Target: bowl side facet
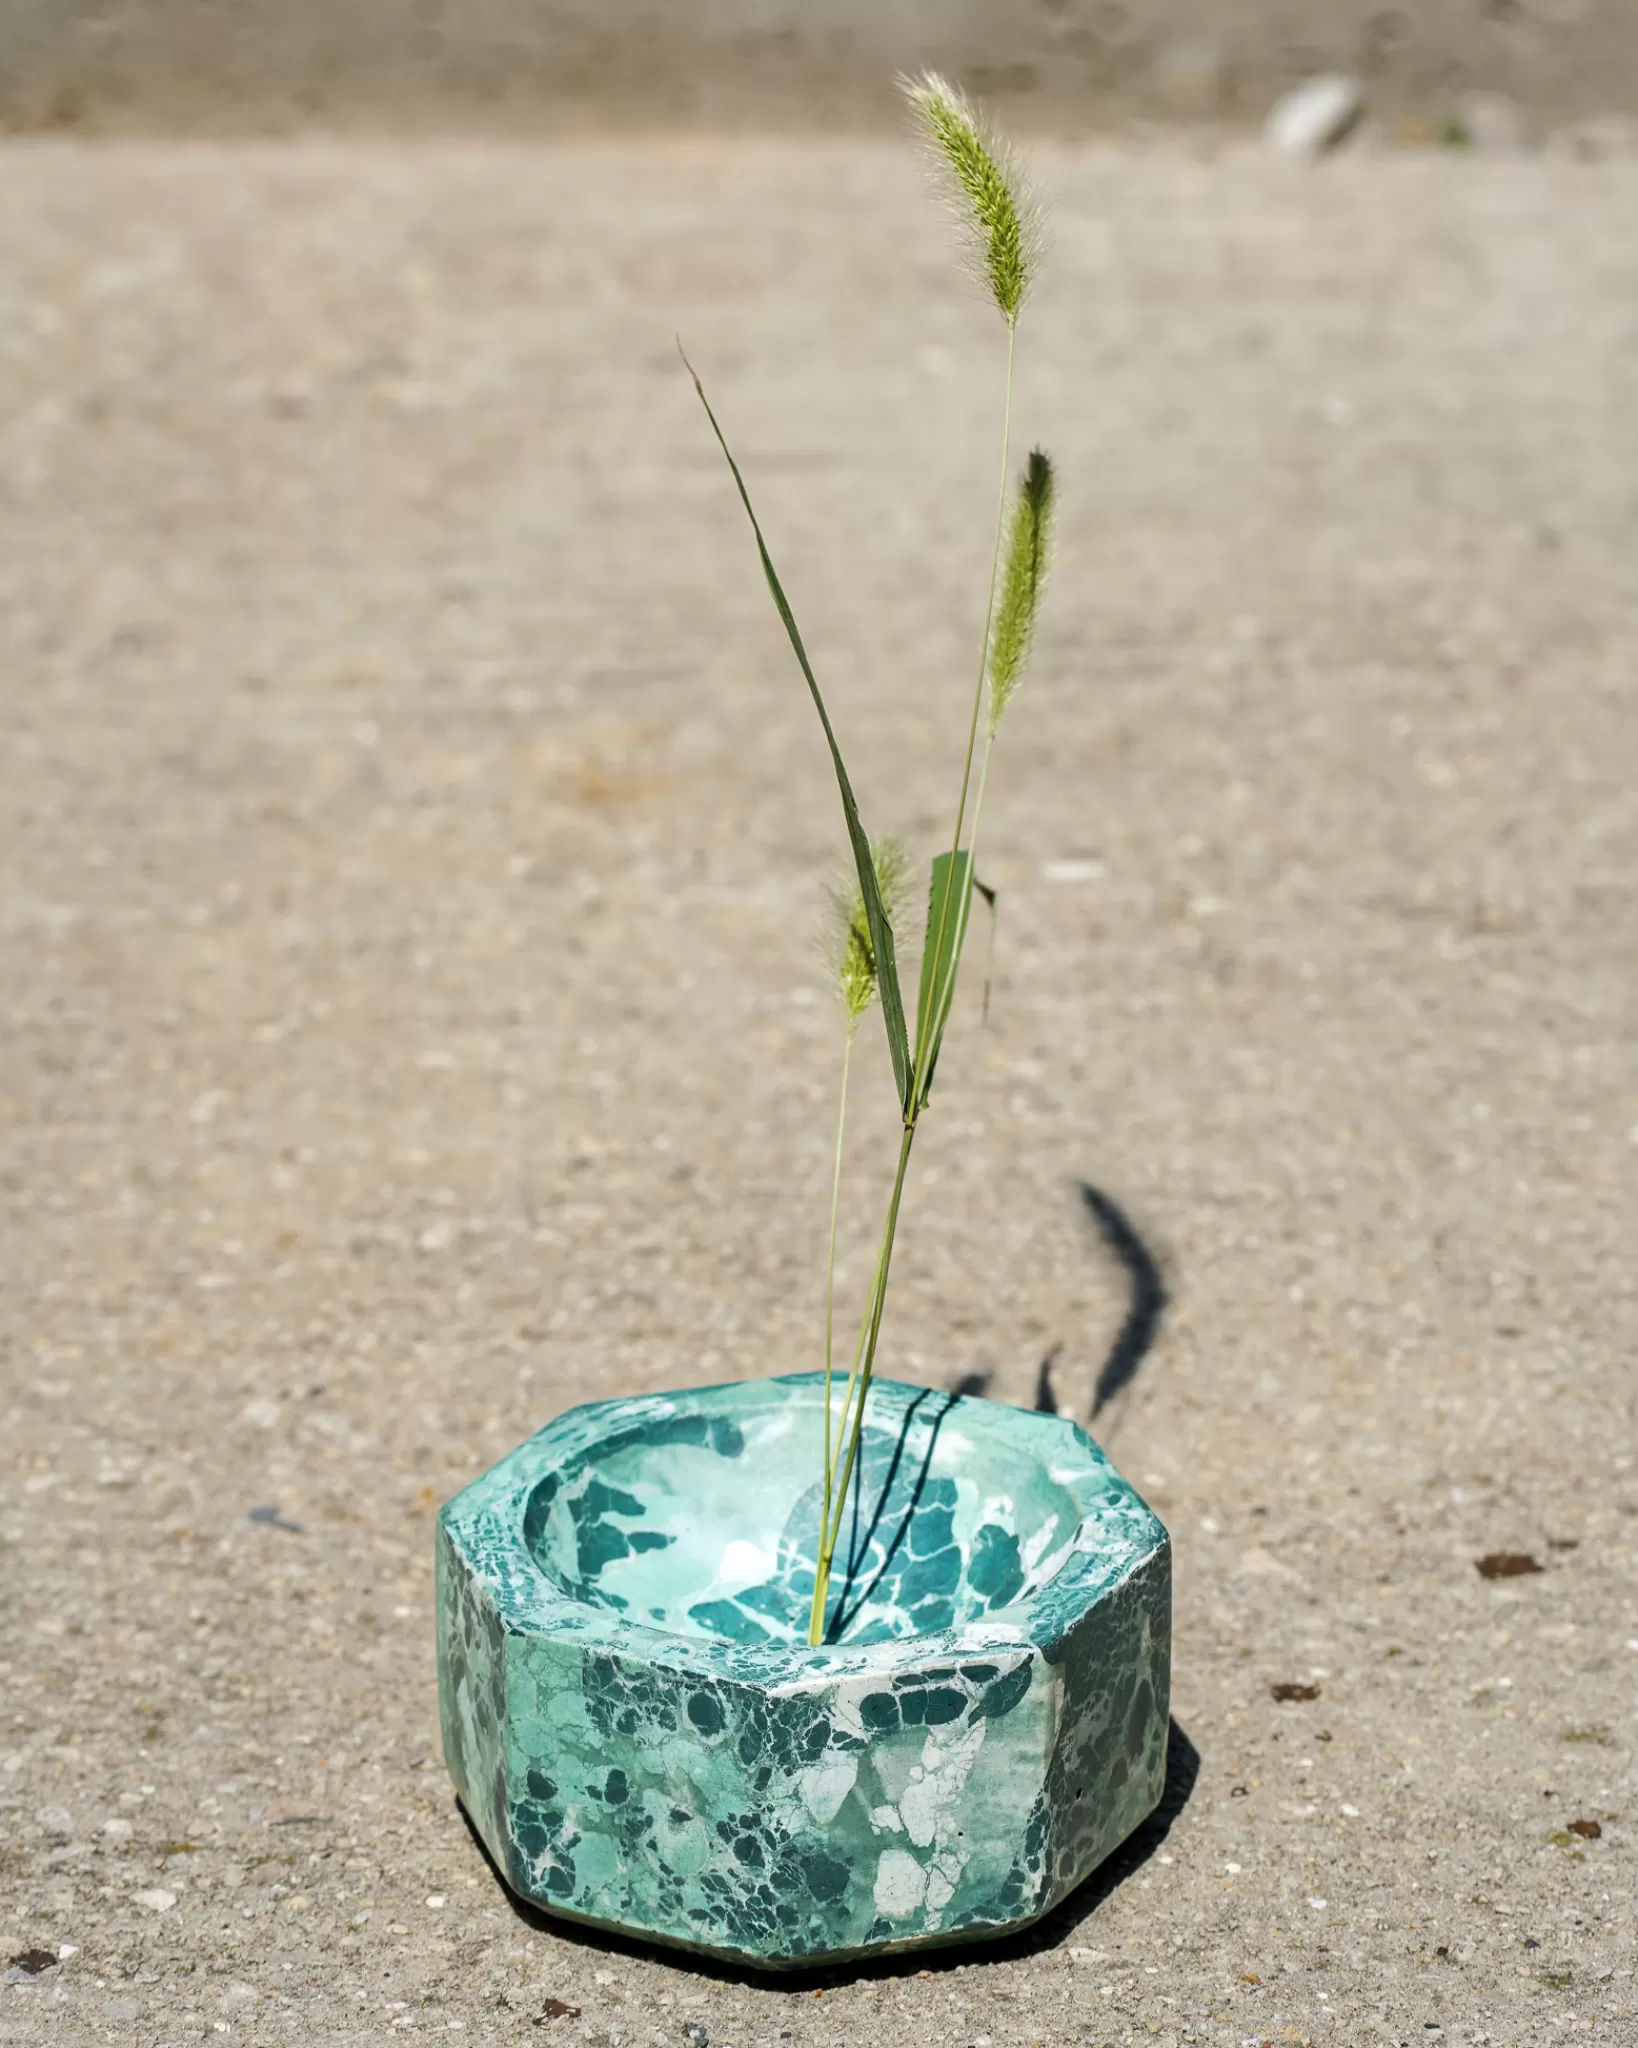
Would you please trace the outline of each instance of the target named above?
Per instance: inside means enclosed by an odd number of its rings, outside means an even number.
[[[979,1503],[1017,1497],[1020,1459],[1041,1475],[1039,1532],[1070,1504],[1068,1545],[1035,1535],[1030,1576],[1010,1602],[968,1611],[933,1631],[843,1637],[824,1647],[673,1627],[577,1592],[583,1551],[554,1551],[550,1520],[567,1475],[599,1472],[599,1446],[615,1446],[602,1483],[641,1502],[631,1450],[660,1440],[700,1451],[699,1430],[728,1422],[753,1447],[770,1412],[813,1419],[815,1375],[572,1410],[446,1506],[439,1534],[440,1693],[446,1755],[464,1804],[509,1883],[524,1896],[578,1920],[775,1969],[1008,1931],[1048,1910],[1141,1821],[1159,1797],[1165,1772],[1171,1564],[1165,1530],[1074,1425],[988,1403],[931,1397],[940,1419],[927,1474],[962,1480]],[[927,1390],[876,1383],[872,1421],[892,1444],[931,1428]],[[899,1547],[914,1564],[951,1544],[915,1545],[925,1486],[908,1515]],[[637,1582],[628,1567],[682,1544],[617,1557],[625,1598]],[[614,1513],[615,1528],[672,1533],[656,1517]],[[726,1471],[747,1463],[710,1450]]]

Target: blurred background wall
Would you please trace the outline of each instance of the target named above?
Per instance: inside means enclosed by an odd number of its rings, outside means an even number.
[[[888,84],[898,70],[934,63],[990,97],[1013,124],[1061,130],[1148,118],[1256,119],[1283,87],[1316,70],[1341,69],[1361,79],[1377,114],[1405,123],[1438,122],[1464,94],[1499,94],[1543,127],[1638,108],[1638,0],[1130,0],[0,0],[0,122],[7,127],[274,129],[296,125],[576,128],[668,126],[866,128],[899,118]]]

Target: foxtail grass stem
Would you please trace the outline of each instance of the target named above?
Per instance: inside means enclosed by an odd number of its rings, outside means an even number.
[[[831,1559],[826,1553],[826,1539],[831,1517],[831,1494],[827,1491],[821,1504],[816,1552],[815,1586],[810,1607],[809,1645],[818,1645],[823,1638]],[[880,1269],[879,1257],[873,1273],[871,1288],[855,1345],[854,1355],[836,1427],[835,1442],[838,1449],[847,1434],[847,1422],[861,1366]]]
[[[900,1205],[933,1051],[952,999],[960,945],[953,949],[943,986],[933,991],[928,1017],[922,1021],[895,1179],[835,1441],[848,1444],[839,1477],[834,1470],[831,1430],[831,1322],[837,1194],[834,1188],[831,1239],[832,1279],[827,1281],[825,1412],[825,1479],[809,1628],[809,1646],[821,1646],[825,1636],[830,1578],[841,1525],[861,1441],[863,1416],[878,1345]],[[1016,317],[1009,316],[1000,482],[987,602],[952,847],[952,866],[960,852],[988,668],[1008,492]],[[927,936],[939,959],[953,891],[946,891],[936,934]],[[973,817],[975,839],[990,751],[986,741]],[[969,910],[971,866],[959,914],[963,934]],[[841,1133],[839,1124],[837,1162],[839,1188]]]
[[[898,1163],[861,1337],[860,1350],[849,1385],[850,1396],[857,1379],[857,1395],[850,1412],[845,1402],[841,1426],[848,1434],[848,1447],[833,1500],[826,1500],[822,1516],[809,1635],[810,1646],[818,1646],[824,1639],[830,1574],[860,1443],[862,1420],[880,1331],[897,1222],[916,1127],[913,1115],[904,1124]]]
[[[970,832],[968,837],[969,877],[976,876],[976,855],[987,776],[995,738],[992,731],[987,737],[980,765],[977,791],[975,795]],[[953,952],[955,960],[960,960],[971,913],[973,889],[970,885],[963,898],[956,942]],[[945,1014],[940,1014],[939,1027],[941,1032],[953,998],[953,969],[946,986],[944,1005]]]
[[[855,1034],[854,1025],[850,1019],[845,1044],[836,1137],[826,1276],[824,1342],[824,1497],[827,1503],[831,1494],[834,1470],[831,1412],[835,1273],[840,1190],[851,1061]]]
[[[988,595],[951,853],[953,869],[960,852],[979,724],[983,706],[1008,495],[1010,452],[1010,433],[1016,329],[1016,316],[1008,319],[1006,378],[1000,480]],[[926,1026],[919,1034],[909,1116],[912,1120],[920,1105],[937,1036],[934,1021],[940,1019],[951,1001],[960,950],[952,947],[944,987],[934,991]],[[944,895],[935,944],[942,948],[953,888]]]

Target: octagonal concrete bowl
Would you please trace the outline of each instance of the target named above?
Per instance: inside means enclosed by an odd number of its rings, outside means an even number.
[[[822,1455],[822,1380],[807,1374],[593,1404],[567,1412],[448,1503],[440,1517],[437,1563],[440,1706],[446,1759],[466,1810],[514,1890],[570,1919],[767,1968],[797,1966],[1013,1931],[1051,1909],[1144,1819],[1162,1793],[1169,1718],[1170,1556],[1167,1532],[1084,1432],[1066,1420],[880,1380],[870,1390],[860,1483],[836,1559],[828,1642],[807,1646]]]

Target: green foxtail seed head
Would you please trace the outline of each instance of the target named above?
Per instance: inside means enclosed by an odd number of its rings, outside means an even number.
[[[969,230],[985,287],[1010,326],[1015,322],[1031,284],[1040,238],[1038,216],[1008,146],[988,129],[970,100],[936,73],[930,71],[900,82],[942,177],[952,186],[963,225]]]
[[[1022,676],[1029,657],[1041,593],[1049,565],[1055,474],[1049,457],[1039,448],[1032,450],[1018,483],[1007,536],[1003,585],[992,631],[989,664],[989,735],[993,740],[1003,712]]]
[[[877,991],[878,969],[862,892],[856,877],[850,886],[832,889],[830,949],[837,991],[846,1012],[850,1034],[869,1007]],[[895,839],[885,838],[873,845],[872,852],[883,909],[891,924],[904,900],[909,861],[902,846]]]

